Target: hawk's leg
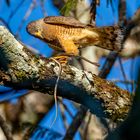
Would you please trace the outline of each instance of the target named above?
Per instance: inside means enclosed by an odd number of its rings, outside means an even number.
[[[67,64],[69,57],[70,56],[64,55],[58,55],[60,56],[51,57],[53,58],[59,62],[61,64]]]
[[[73,56],[77,56],[79,53],[79,51],[77,47],[72,40],[67,40],[63,38],[58,38],[59,42],[62,47],[64,51],[64,53],[63,53],[58,56],[52,57],[61,63],[62,64],[66,64],[68,62],[68,58],[69,59]]]
[[[79,55],[79,51],[77,46],[74,44],[73,40],[62,38],[58,38],[59,42],[61,45],[63,49],[67,55],[71,55],[75,56]]]
[[[62,56],[56,56],[55,59],[56,59],[61,63],[65,63],[65,65],[68,61],[68,58],[75,57],[80,58],[94,65],[99,66],[99,64],[95,62],[91,62],[91,61],[87,59],[82,56],[79,55],[79,51],[77,47],[74,43],[73,40],[67,40],[63,38],[59,38],[59,40],[58,38],[59,42],[64,50],[66,52],[60,55]]]
[[[72,54],[71,54],[64,53],[60,54],[60,56],[52,57],[61,63],[62,64],[67,64],[69,60],[69,59],[73,57],[82,59],[88,62],[89,63],[90,63],[98,67],[100,66],[99,63],[95,62],[93,62],[89,60],[82,56],[76,55],[78,56],[76,56]]]

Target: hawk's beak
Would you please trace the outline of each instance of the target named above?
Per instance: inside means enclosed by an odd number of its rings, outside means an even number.
[[[43,32],[39,31],[35,33],[35,36],[39,37],[43,39],[44,37],[43,38],[42,33]]]

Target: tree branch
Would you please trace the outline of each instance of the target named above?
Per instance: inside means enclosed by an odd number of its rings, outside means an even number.
[[[81,123],[85,117],[88,110],[89,109],[84,109],[84,107],[80,107],[77,114],[76,115],[73,120],[73,121],[67,131],[65,135],[64,140],[66,140],[72,138],[70,139],[74,138],[71,136],[74,136],[77,131],[75,128],[76,128],[78,129]],[[100,70],[99,77],[102,78],[106,78],[110,71],[118,55],[118,53],[116,52],[110,52],[110,53],[107,58],[103,66],[101,72]],[[102,118],[101,121],[103,121]]]
[[[0,126],[2,129],[4,133],[7,140],[13,140],[12,136],[12,132],[10,131],[9,127],[6,122],[0,114]]]
[[[80,70],[72,66],[63,64],[62,67],[62,71],[59,82],[58,87],[58,95],[72,100],[81,104],[89,108],[91,112],[95,114],[99,117],[106,117],[111,119],[114,121],[120,121],[124,119],[127,115],[132,103],[132,98],[128,92],[119,88],[112,83],[106,80],[102,79],[95,75],[90,72]],[[33,54],[24,46],[20,44],[8,30],[4,27],[0,25],[0,84],[2,85],[12,87],[16,89],[21,89],[25,88],[40,91],[46,93],[53,94],[54,87],[57,77],[59,70],[58,64],[51,59],[41,58],[42,57],[37,57]]]

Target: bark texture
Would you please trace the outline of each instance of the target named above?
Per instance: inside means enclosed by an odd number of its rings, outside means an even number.
[[[118,122],[123,120],[127,115],[132,103],[132,98],[129,93],[125,90],[123,90],[116,86],[112,83],[106,80],[102,79],[90,72],[81,70],[67,64],[62,64],[62,71],[59,82],[57,92],[59,96],[70,99],[83,105],[90,109],[90,111],[100,117],[106,117]],[[28,49],[15,39],[13,35],[4,27],[0,25],[0,84],[5,86],[9,86],[18,89],[26,88],[36,90],[45,93],[53,94],[54,90],[54,86],[60,69],[57,63],[51,59],[44,58],[37,56],[33,54]]]

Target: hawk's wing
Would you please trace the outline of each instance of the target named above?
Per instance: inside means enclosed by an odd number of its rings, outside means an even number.
[[[45,23],[50,24],[65,25],[67,25],[75,27],[84,27],[87,25],[85,24],[84,24],[75,19],[76,18],[71,17],[57,16],[47,16],[49,17],[45,17],[44,20]]]

